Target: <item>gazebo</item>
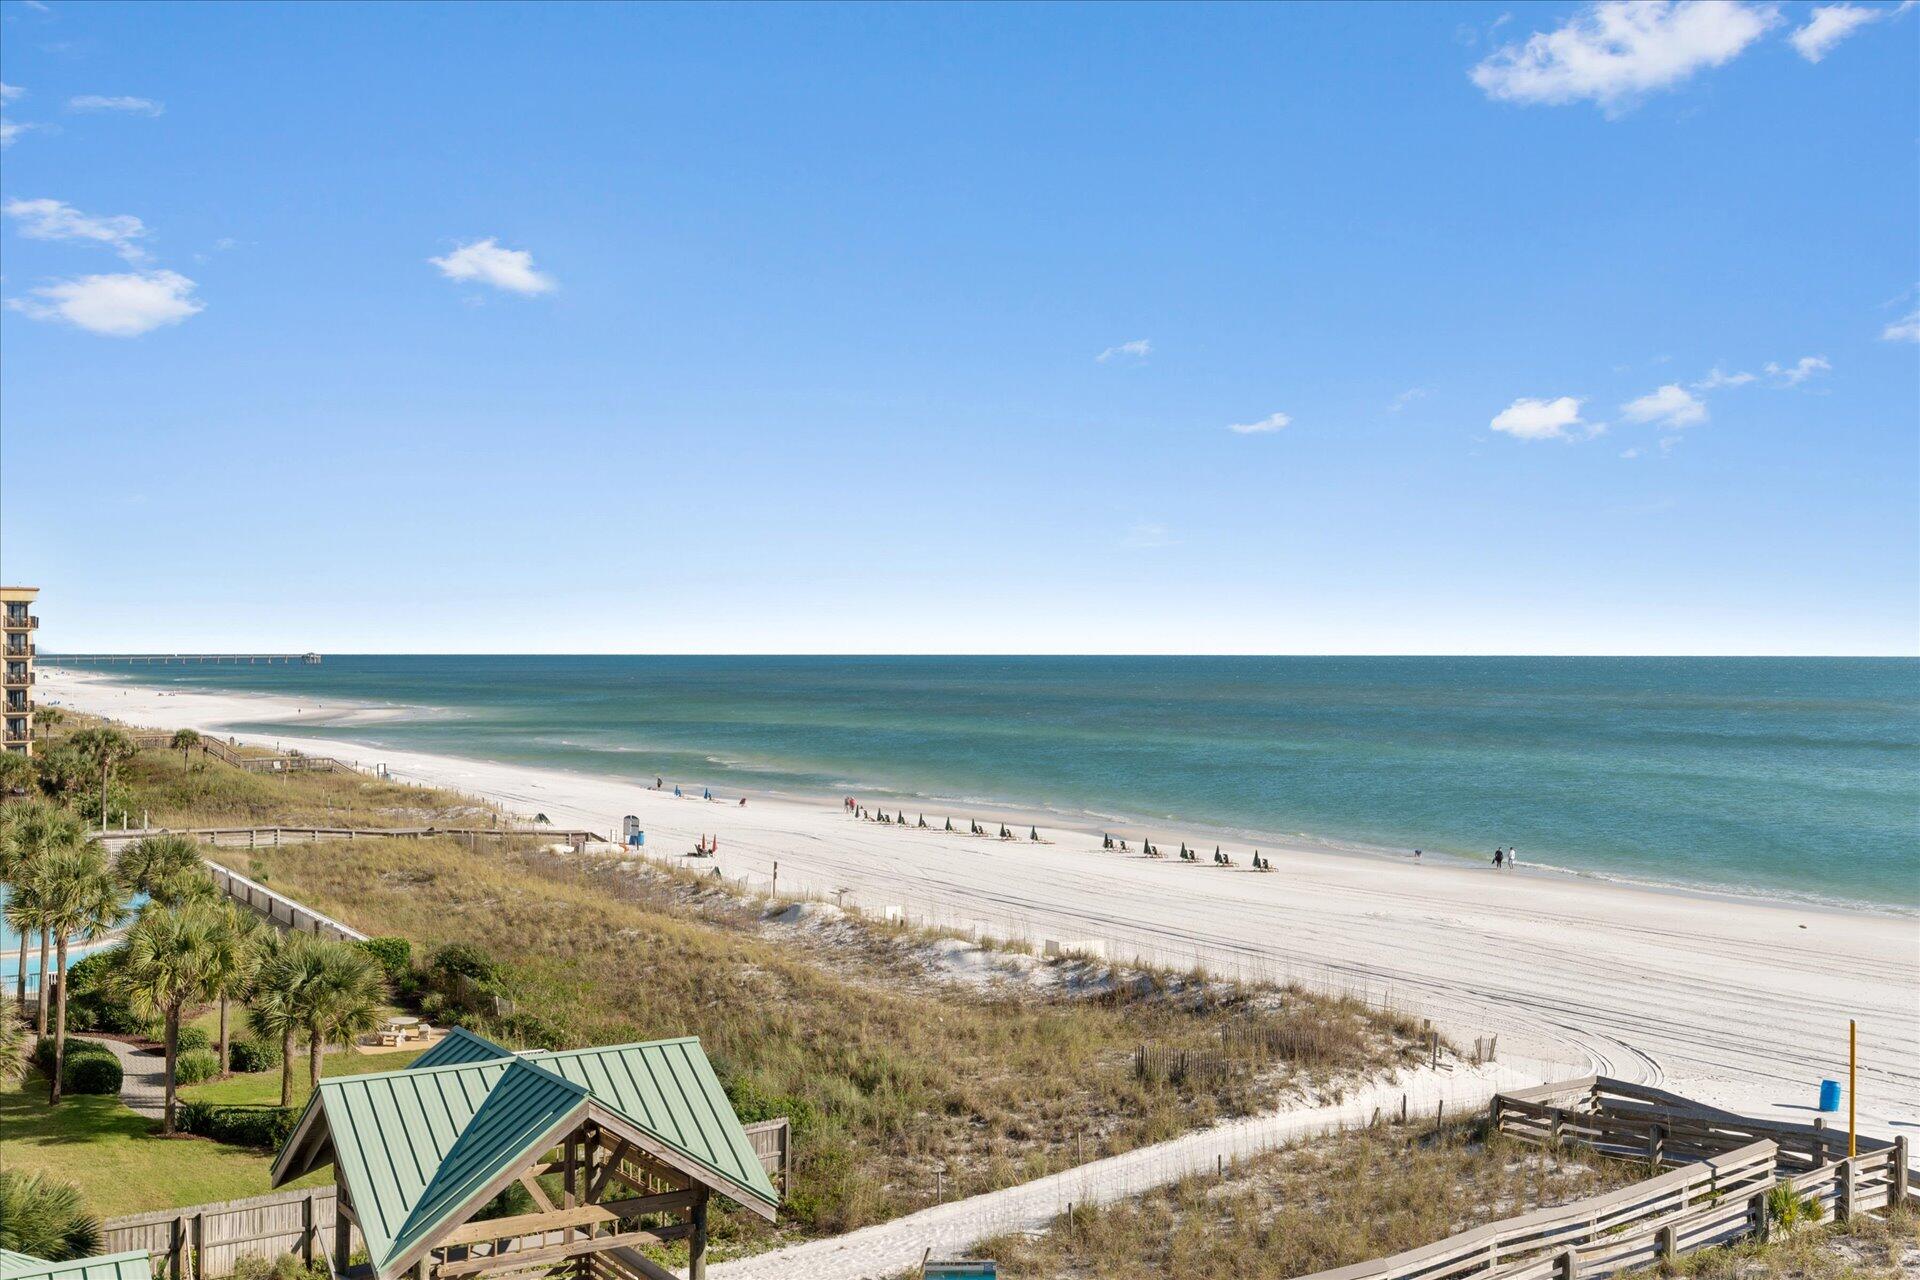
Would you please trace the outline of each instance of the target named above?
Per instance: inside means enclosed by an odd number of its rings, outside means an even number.
[[[655,1280],[672,1276],[637,1247],[686,1239],[690,1256],[689,1280],[704,1278],[709,1199],[715,1191],[772,1222],[780,1199],[696,1037],[559,1052],[513,1051],[459,1028],[401,1071],[322,1080],[274,1163],[271,1179],[276,1187],[331,1163],[336,1185],[335,1271],[345,1275],[355,1229],[363,1243],[374,1280],[543,1280]],[[534,1211],[476,1220],[476,1213],[516,1183],[526,1191]],[[536,1179],[558,1174],[557,1195]]]

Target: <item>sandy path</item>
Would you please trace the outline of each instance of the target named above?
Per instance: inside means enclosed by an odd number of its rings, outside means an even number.
[[[1376,1110],[1395,1116],[1405,1094],[1411,1115],[1431,1115],[1442,1102],[1449,1114],[1481,1109],[1496,1090],[1539,1082],[1503,1068],[1424,1069],[1358,1091],[1343,1101],[1232,1122],[995,1192],[945,1204],[843,1235],[711,1267],[715,1280],[780,1280],[797,1275],[813,1280],[876,1280],[914,1269],[928,1248],[935,1257],[963,1255],[978,1240],[1003,1233],[1040,1230],[1073,1204],[1105,1204],[1169,1183],[1187,1174],[1214,1170],[1221,1159],[1231,1161],[1314,1135],[1367,1123]]]
[[[1271,847],[1277,875],[1102,852],[1096,834],[1046,829],[1053,843],[1007,842],[858,822],[833,804],[754,796],[748,805],[703,802],[608,779],[300,738],[293,715],[282,744],[389,765],[395,775],[479,793],[557,822],[617,831],[622,813],[641,817],[650,855],[678,856],[702,833],[719,835],[723,874],[764,888],[777,861],[781,892],[824,895],[997,935],[1100,944],[1109,953],[1360,993],[1431,1017],[1457,1041],[1498,1033],[1501,1059],[1540,1077],[1593,1070],[1631,1080],[1664,1082],[1732,1110],[1806,1121],[1819,1079],[1844,1077],[1848,1017],[1861,1020],[1861,1125],[1888,1135],[1920,1129],[1920,920],[1648,890],[1582,879]],[[279,715],[278,699],[154,691],[50,670],[42,677],[41,696],[143,725],[206,727]],[[1203,832],[1155,831],[1168,849]]]

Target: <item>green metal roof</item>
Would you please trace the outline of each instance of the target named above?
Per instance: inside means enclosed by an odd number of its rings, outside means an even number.
[[[566,1052],[517,1054],[472,1033],[456,1030],[405,1069],[381,1074],[323,1079],[273,1168],[275,1186],[328,1162],[328,1149],[352,1201],[376,1275],[396,1271],[446,1229],[464,1221],[489,1190],[532,1162],[593,1111],[599,1119],[658,1157],[771,1218],[780,1200],[695,1037]]]
[[[696,1036],[677,1039],[552,1053],[531,1053],[522,1056],[586,1088],[595,1100],[618,1112],[698,1167],[761,1196],[770,1205],[777,1205],[780,1198],[744,1131]]]
[[[61,1262],[50,1262],[17,1252],[0,1250],[0,1276],[7,1280],[151,1280],[151,1265],[148,1253],[142,1250]]]
[[[444,1037],[408,1064],[408,1069],[419,1069],[455,1064],[487,1061],[514,1056],[513,1052],[461,1027],[456,1026],[450,1029]]]

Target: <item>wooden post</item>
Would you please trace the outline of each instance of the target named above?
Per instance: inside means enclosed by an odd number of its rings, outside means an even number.
[[[300,1252],[304,1263],[311,1268],[317,1254],[317,1218],[314,1192],[309,1191],[302,1202],[302,1235]]]
[[[706,1253],[708,1226],[708,1211],[709,1189],[703,1186],[698,1189],[690,1220],[688,1280],[706,1280]]]
[[[1500,1128],[1502,1117],[1502,1098],[1500,1094],[1496,1093],[1491,1100],[1489,1106],[1489,1123],[1492,1130],[1497,1133]]]
[[[1851,1157],[1839,1162],[1836,1169],[1836,1176],[1838,1183],[1838,1196],[1836,1204],[1836,1221],[1843,1222],[1852,1220],[1854,1203],[1854,1162]]]
[[[1556,1280],[1577,1280],[1578,1272],[1578,1261],[1576,1253],[1571,1249],[1567,1249],[1558,1254],[1555,1261],[1555,1274]]]
[[[1660,1228],[1657,1235],[1657,1254],[1664,1262],[1671,1263],[1677,1255],[1675,1229],[1671,1224]]]
[[[1648,1141],[1648,1163],[1657,1170],[1664,1157],[1664,1142],[1666,1134],[1666,1127],[1656,1122],[1650,1129]]]
[[[1903,1134],[1895,1139],[1892,1156],[1892,1196],[1890,1207],[1905,1205],[1909,1193],[1908,1148],[1908,1138]]]
[[[172,1280],[186,1280],[183,1268],[187,1246],[187,1223],[184,1215],[176,1215],[172,1220],[170,1227],[167,1270]]]
[[[336,1275],[345,1275],[351,1256],[351,1237],[352,1225],[348,1217],[343,1189],[336,1186],[335,1216],[333,1249],[334,1269]]]
[[[205,1222],[205,1212],[195,1212],[192,1223],[192,1248],[193,1258],[192,1269],[195,1280],[205,1280],[206,1257]]]
[[[1749,1197],[1749,1214],[1751,1235],[1756,1242],[1764,1244],[1769,1241],[1771,1233],[1771,1221],[1766,1191],[1759,1191]]]
[[[1849,1023],[1848,1122],[1848,1159],[1857,1157],[1856,1090],[1857,1076],[1857,1021],[1850,1018]]]

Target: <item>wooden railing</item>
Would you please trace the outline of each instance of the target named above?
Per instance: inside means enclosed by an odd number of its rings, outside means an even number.
[[[1308,1280],[1568,1280],[1578,1277],[1608,1277],[1742,1239],[1768,1240],[1773,1230],[1769,1193],[1784,1185],[1816,1211],[1815,1221],[1842,1220],[1914,1200],[1914,1180],[1907,1164],[1907,1139],[1859,1138],[1859,1155],[1845,1159],[1845,1138],[1821,1127],[1762,1121],[1719,1110],[1669,1092],[1598,1076],[1497,1095],[1490,1108],[1491,1121],[1503,1134],[1543,1146],[1573,1144],[1613,1156],[1647,1161],[1667,1171],[1629,1187],[1585,1200],[1492,1223],[1413,1250],[1317,1274]]]
[[[470,843],[481,839],[536,839],[546,843],[564,843],[578,848],[588,843],[605,843],[605,837],[589,830],[542,827],[475,828],[426,826],[403,828],[299,827],[249,827],[174,829],[158,828],[95,832],[91,836],[111,852],[151,835],[168,834],[189,836],[214,848],[279,848],[283,845],[360,839],[453,837]]]
[[[1497,1095],[1492,1104],[1492,1119],[1502,1132],[1529,1141],[1574,1140],[1606,1155],[1649,1160],[1660,1165],[1673,1165],[1720,1154],[1762,1138],[1776,1142],[1782,1173],[1795,1173],[1827,1166],[1847,1155],[1847,1135],[1822,1124],[1805,1125],[1740,1116],[1658,1088],[1599,1077],[1583,1078]],[[1863,1154],[1890,1149],[1897,1143],[1862,1134],[1856,1148]]]
[[[352,764],[335,758],[292,753],[265,755],[250,755],[239,752],[216,737],[202,735],[190,750],[198,750],[228,765],[252,772],[335,772],[360,771]],[[171,734],[137,734],[131,735],[135,746],[144,749],[180,749],[173,746]]]

